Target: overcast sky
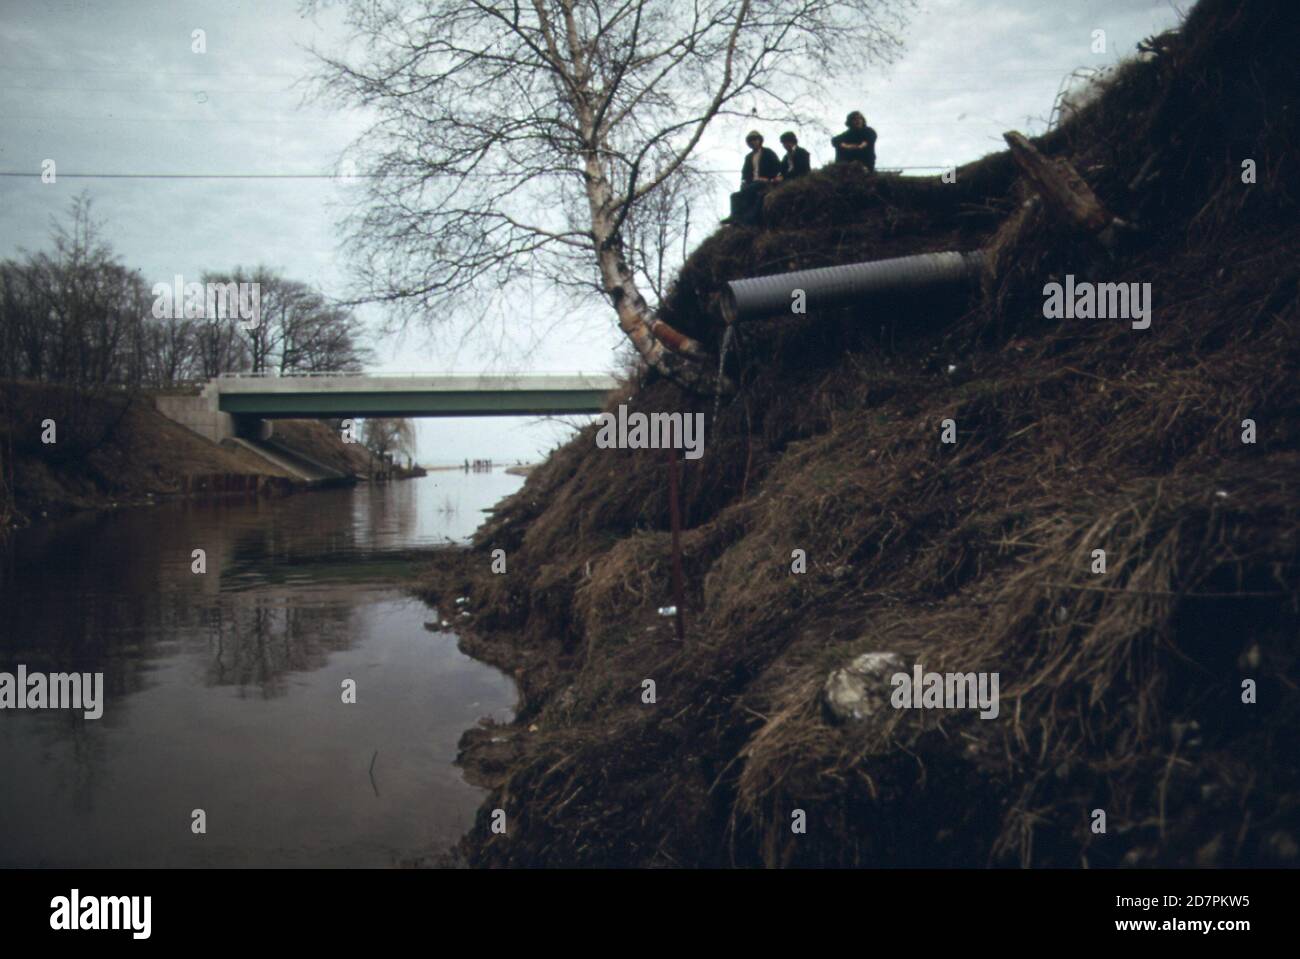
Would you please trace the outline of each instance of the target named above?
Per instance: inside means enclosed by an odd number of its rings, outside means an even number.
[[[73,195],[86,189],[116,251],[151,283],[262,263],[337,296],[347,289],[348,261],[336,223],[348,205],[348,185],[331,178],[342,150],[366,127],[366,115],[305,101],[305,80],[315,68],[308,47],[342,50],[349,41],[336,5],[304,17],[295,0],[0,0],[0,172],[33,176],[0,176],[0,258],[47,246],[51,217],[64,214]],[[848,109],[862,109],[878,133],[878,166],[906,168],[960,164],[1001,148],[1003,131],[1042,132],[1061,81],[1076,68],[1099,68],[1131,54],[1138,40],[1175,25],[1190,4],[1156,0],[921,0],[906,34],[906,50],[898,62],[836,86],[827,100],[825,124],[836,130]],[[581,331],[578,343],[568,335],[556,345],[534,342],[526,330],[551,324],[544,303],[531,304],[489,343],[459,339],[465,324],[452,316],[443,334],[432,340],[421,330],[377,338],[378,368],[393,371],[511,369],[543,371],[608,370],[619,338],[611,310],[598,304],[566,321]],[[557,424],[507,420],[421,420],[419,457],[428,463],[489,455],[499,460],[529,459],[555,444],[565,433]],[[706,143],[706,165],[718,170],[714,212],[724,216],[747,124],[720,122]],[[75,178],[68,174],[322,174],[314,179],[247,179]],[[801,136],[817,165],[829,159],[830,147],[819,134]],[[46,157],[57,162],[58,182],[43,185],[38,174]],[[206,30],[207,53],[191,52],[193,30]],[[1105,30],[1106,53],[1093,53],[1093,30]],[[377,327],[380,314],[362,311]],[[780,131],[766,131],[771,146]]]

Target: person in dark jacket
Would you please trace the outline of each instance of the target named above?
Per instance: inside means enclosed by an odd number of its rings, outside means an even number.
[[[781,181],[790,181],[810,173],[810,155],[806,149],[799,147],[796,135],[792,132],[788,131],[781,135],[780,141],[785,148],[786,152],[781,162]]]
[[[740,191],[731,194],[731,215],[722,222],[748,225],[758,225],[761,219],[763,196],[767,189],[781,178],[781,163],[775,152],[763,146],[763,137],[756,131],[750,131],[745,140],[751,151],[746,155],[742,169],[742,185]]]
[[[867,125],[864,117],[859,111],[852,111],[846,118],[846,130],[831,140],[836,152],[836,163],[860,163],[866,166],[869,172],[875,172],[875,147],[877,136],[876,131]]]

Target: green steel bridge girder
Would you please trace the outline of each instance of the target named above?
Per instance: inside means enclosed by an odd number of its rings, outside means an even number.
[[[597,414],[603,410],[610,394],[604,389],[544,389],[538,390],[406,391],[347,392],[243,392],[221,393],[218,399],[219,411],[240,416],[255,416],[265,419],[285,418],[394,417],[454,417],[562,414]]]

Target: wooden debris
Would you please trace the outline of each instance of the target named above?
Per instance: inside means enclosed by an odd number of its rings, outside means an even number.
[[[1094,236],[1108,249],[1114,248],[1119,231],[1127,227],[1125,222],[1108,211],[1078,172],[1066,159],[1046,157],[1020,132],[1012,131],[1004,134],[1014,160],[1054,214],[1072,222],[1082,231]]]

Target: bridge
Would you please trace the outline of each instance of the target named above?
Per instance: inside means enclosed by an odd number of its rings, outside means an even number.
[[[602,411],[609,393],[619,385],[615,377],[607,374],[459,374],[455,373],[345,374],[227,374],[214,378],[190,395],[157,395],[154,400],[160,412],[214,442],[234,437],[270,437],[270,421],[279,418],[421,417],[594,414]]]
[[[220,377],[213,381],[219,411],[235,415],[255,415],[264,419],[356,416],[360,417],[485,416],[600,413],[608,395],[618,384],[613,376],[580,374],[475,374],[411,374],[268,376],[239,374]]]

